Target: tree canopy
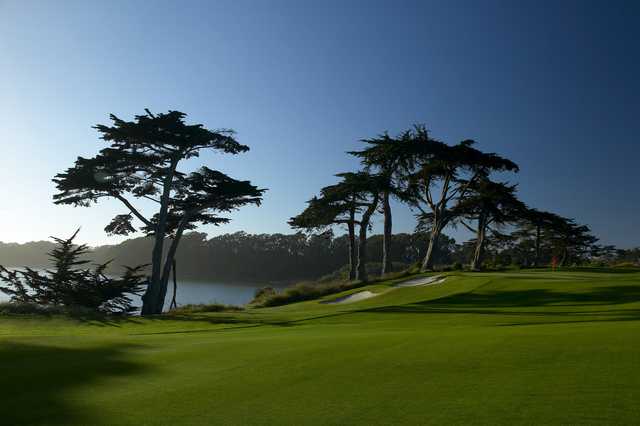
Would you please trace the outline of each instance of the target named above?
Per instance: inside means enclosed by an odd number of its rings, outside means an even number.
[[[202,151],[210,150],[228,154],[237,154],[248,151],[248,147],[237,142],[232,131],[227,129],[211,131],[200,124],[185,124],[186,113],[175,111],[155,115],[146,109],[146,114],[135,116],[134,121],[125,121],[111,114],[112,125],[94,125],[107,145],[93,158],[78,158],[73,166],[53,179],[59,192],[53,196],[55,203],[79,206],[88,206],[104,198],[116,199],[122,203],[127,211],[114,217],[105,229],[108,233],[125,235],[135,231],[134,218],[141,222],[141,230],[148,235],[154,235],[155,243],[151,259],[152,269],[149,285],[144,297],[143,314],[154,314],[162,311],[172,261],[183,232],[200,224],[220,225],[230,220],[219,215],[250,204],[260,205],[264,191],[246,181],[236,180],[219,171],[203,166],[189,173],[179,170],[178,165],[184,160],[199,157]],[[147,215],[132,203],[131,198],[152,201],[158,208],[153,214]],[[164,239],[169,235],[174,237],[164,260],[163,255]]]

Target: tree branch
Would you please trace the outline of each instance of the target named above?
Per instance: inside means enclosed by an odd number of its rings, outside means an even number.
[[[146,225],[149,227],[153,227],[153,225],[151,221],[150,221],[141,214],[128,200],[121,195],[119,194],[112,194],[115,198],[119,199],[134,215]]]

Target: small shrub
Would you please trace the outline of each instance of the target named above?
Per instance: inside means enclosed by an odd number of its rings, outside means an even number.
[[[257,304],[261,302],[261,301],[265,299],[273,296],[276,294],[276,290],[272,287],[268,286],[256,290],[253,300],[250,302],[253,304]]]
[[[80,260],[89,250],[87,245],[75,245],[73,241],[77,235],[78,230],[68,239],[53,238],[59,245],[49,254],[53,266],[53,270],[47,270],[42,273],[29,268],[22,270],[10,270],[0,265],[0,291],[9,295],[14,305],[10,309],[25,309],[29,306],[39,305],[50,311],[60,308],[63,312],[82,311],[109,314],[121,314],[134,312],[137,308],[132,306],[132,301],[127,295],[140,294],[145,277],[141,274],[142,266],[127,268],[125,274],[119,278],[108,277],[105,273],[108,263],[98,265],[93,269],[78,268],[90,262],[86,260]]]
[[[76,318],[93,319],[98,319],[104,317],[104,314],[90,309],[78,306],[45,305],[27,302],[4,302],[0,304],[0,315],[29,315],[48,316],[63,315]]]
[[[455,262],[452,266],[452,270],[457,271],[462,271],[463,269],[463,264],[460,262]]]
[[[215,304],[187,304],[179,307],[170,311],[169,314],[189,314],[196,313],[219,312],[236,312],[244,310],[244,308],[240,306],[233,305],[219,304],[213,303]]]
[[[287,288],[269,297],[265,297],[260,301],[256,303],[252,302],[253,306],[261,307],[278,306],[293,303],[320,298],[326,295],[340,292],[370,284],[363,282],[353,282],[337,281],[339,282],[319,283],[315,283],[303,282]]]

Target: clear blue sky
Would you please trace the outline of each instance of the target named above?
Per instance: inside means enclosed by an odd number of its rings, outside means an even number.
[[[229,127],[236,130],[240,141],[251,146],[250,153],[233,158],[205,154],[202,161],[237,178],[249,179],[269,190],[263,206],[236,213],[232,224],[205,232],[290,232],[286,223],[320,187],[334,182],[333,174],[357,167],[344,152],[358,147],[358,140],[388,130],[394,133],[418,122],[427,124],[435,136],[452,143],[469,137],[477,140],[481,149],[506,155],[521,165],[522,173],[509,179],[520,183],[521,196],[528,204],[568,216],[590,225],[603,242],[626,246],[640,245],[638,226],[640,169],[638,165],[640,124],[640,31],[638,2],[387,1],[227,1],[186,2],[100,1],[0,1],[0,179],[0,240],[20,242],[68,234],[82,225],[81,240],[93,244],[118,242],[101,231],[113,214],[125,212],[114,200],[88,209],[53,206],[51,176],[70,166],[78,155],[91,156],[101,147],[92,125],[107,122],[109,112],[128,118],[148,107],[156,112],[177,108],[210,128]],[[412,231],[415,221],[407,208],[397,207],[395,231]]]

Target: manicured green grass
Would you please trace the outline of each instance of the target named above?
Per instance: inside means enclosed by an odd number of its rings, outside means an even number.
[[[640,407],[640,272],[588,271],[567,272],[460,273],[450,275],[443,285],[394,289],[388,282],[345,292],[372,291],[381,295],[354,304],[328,305],[312,301],[273,308],[224,313],[200,313],[157,319],[135,319],[107,322],[85,322],[56,318],[0,318],[0,424],[166,425],[273,424],[279,425],[412,424],[638,424]]]

